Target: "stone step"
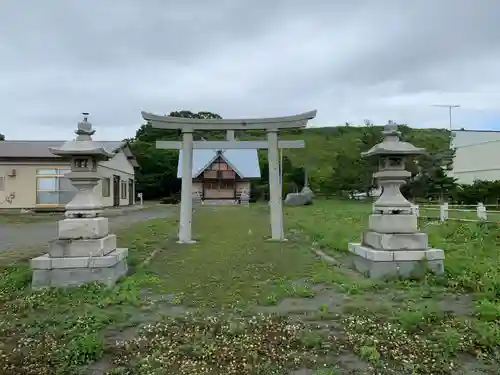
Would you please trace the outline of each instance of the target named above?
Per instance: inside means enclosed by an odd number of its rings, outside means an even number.
[[[239,201],[235,200],[215,200],[209,199],[211,200],[206,200],[202,201],[202,204],[207,205],[237,205]]]

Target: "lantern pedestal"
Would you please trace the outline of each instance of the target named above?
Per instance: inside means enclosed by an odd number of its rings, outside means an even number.
[[[53,257],[49,253],[31,260],[31,266],[33,270],[32,281],[32,289],[40,289],[46,287],[61,287],[78,286],[95,281],[104,284],[109,287],[113,286],[120,277],[126,275],[127,271],[127,261],[128,249],[116,249],[107,255],[103,256],[90,257],[86,256],[74,257],[69,256],[59,257]]]
[[[429,248],[427,234],[419,232],[417,226],[417,216],[409,214],[372,214],[369,218],[368,230],[364,232],[360,243],[349,243],[349,251],[352,256],[352,265],[359,272],[364,274],[368,277],[377,279],[388,277],[409,278],[417,271],[425,268],[439,274],[443,273],[444,265],[444,250]]]
[[[352,256],[352,262],[353,268],[371,278],[383,278],[387,277],[410,278],[415,272],[424,271],[432,271],[438,274],[444,273],[444,252],[440,249],[429,248],[427,235],[418,231],[418,217],[412,214],[411,205],[401,193],[400,187],[411,174],[405,170],[404,157],[422,154],[425,150],[419,149],[408,143],[400,141],[400,135],[395,124],[389,123],[383,131],[384,140],[362,155],[365,156],[379,156],[379,171],[373,174],[382,188],[382,194],[373,206],[373,213],[369,218],[368,230],[364,232],[360,243],[349,243],[348,249]]]
[[[101,178],[97,170],[98,162],[113,157],[112,153],[102,148],[100,144],[92,141],[91,136],[94,132],[85,117],[83,122],[78,123],[77,140],[66,142],[60,149],[49,149],[54,154],[71,159],[71,172],[65,175],[77,190],[75,196],[66,206],[66,218],[58,223],[58,238],[49,243],[49,253],[31,260],[32,275],[32,289],[38,289],[49,287],[59,287],[78,286],[92,282],[98,282],[110,287],[114,285],[119,278],[127,274],[127,261],[128,249],[117,247],[116,235],[109,233],[109,225],[108,218],[100,216],[103,208],[100,197],[94,190]]]
[[[388,277],[394,277],[409,278],[420,270],[429,270],[439,274],[443,273],[444,261],[444,251],[439,249],[415,250],[410,251],[406,250],[400,250],[394,251],[380,250],[369,247],[360,243],[349,243],[349,250],[353,257],[353,266],[358,272],[362,273],[368,277],[378,279]]]

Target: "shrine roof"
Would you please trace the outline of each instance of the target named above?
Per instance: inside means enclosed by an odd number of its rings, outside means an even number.
[[[239,174],[241,178],[260,178],[261,176],[257,149],[230,149],[222,151],[222,155],[235,170]],[[194,178],[204,171],[216,158],[218,154],[218,150],[206,149],[195,149],[193,152],[193,162],[192,177]],[[182,153],[182,149],[179,152],[179,157],[177,175],[178,179],[182,177],[181,169]]]

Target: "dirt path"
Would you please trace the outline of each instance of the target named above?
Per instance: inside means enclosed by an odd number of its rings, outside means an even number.
[[[37,222],[39,223],[21,224],[10,224],[0,225],[0,252],[5,251],[42,246],[46,246],[48,242],[56,237],[57,233],[57,222]],[[109,217],[110,226],[112,231],[126,227],[138,222],[152,219],[168,217],[172,214],[172,209],[167,206],[161,206],[158,205],[138,211],[125,212],[124,215]]]

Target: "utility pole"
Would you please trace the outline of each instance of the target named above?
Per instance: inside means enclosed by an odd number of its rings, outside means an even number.
[[[453,149],[452,143],[453,139],[452,128],[452,109],[461,107],[460,106],[460,105],[455,104],[453,105],[448,105],[440,104],[436,105],[432,105],[436,107],[448,108],[449,112],[449,129],[450,133],[449,144],[450,150]]]
[[[448,105],[439,104],[435,105],[432,105],[436,107],[448,108],[449,110],[449,127],[450,133],[452,130],[452,109],[454,108],[458,108],[461,106],[459,105]]]

